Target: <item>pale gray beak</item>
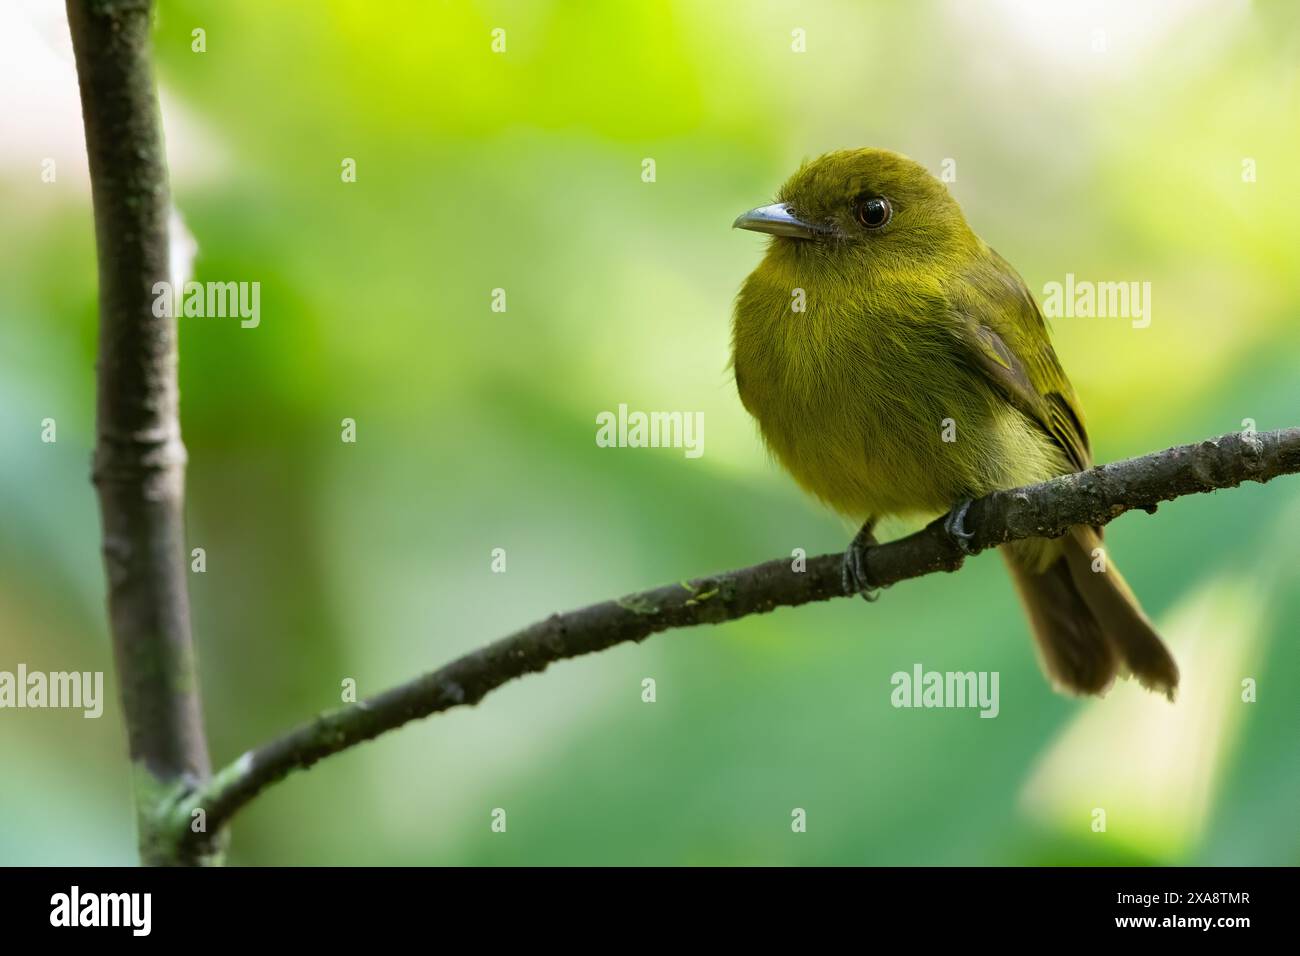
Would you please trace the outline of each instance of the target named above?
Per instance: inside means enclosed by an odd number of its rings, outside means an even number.
[[[785,203],[778,203],[753,209],[737,217],[732,227],[782,236],[809,239],[828,233],[829,229],[808,223],[793,216]]]

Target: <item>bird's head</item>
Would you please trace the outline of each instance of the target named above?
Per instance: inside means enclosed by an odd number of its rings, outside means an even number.
[[[889,261],[913,261],[935,255],[949,255],[974,238],[959,207],[944,185],[921,165],[901,155],[883,149],[863,148],[831,152],[804,164],[780,189],[776,203],[752,209],[735,220],[733,227],[767,233],[776,237],[772,250],[831,260],[843,265],[867,264]]]

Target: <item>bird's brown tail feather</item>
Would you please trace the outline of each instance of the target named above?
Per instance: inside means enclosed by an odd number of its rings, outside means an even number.
[[[1132,673],[1144,687],[1164,694],[1172,700],[1180,678],[1176,664],[1117,569],[1108,563],[1105,570],[1094,571],[1094,549],[1101,547],[1101,538],[1093,528],[1079,527],[1052,544],[1056,555],[1040,573],[1029,555],[1010,546],[1002,549],[1027,612],[1047,674],[1061,689],[1077,694],[1104,694],[1118,673]]]

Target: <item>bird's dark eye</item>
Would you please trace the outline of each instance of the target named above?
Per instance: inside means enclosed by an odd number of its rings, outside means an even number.
[[[855,205],[855,215],[859,223],[869,229],[879,229],[888,223],[892,217],[892,208],[888,199],[884,197],[871,197],[859,200]]]

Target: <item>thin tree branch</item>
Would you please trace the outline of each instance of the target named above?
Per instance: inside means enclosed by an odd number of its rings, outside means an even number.
[[[66,0],[77,69],[92,187],[99,271],[99,337],[96,442],[92,477],[100,500],[111,631],[132,760],[142,861],[149,864],[196,863],[211,846],[180,848],[159,825],[156,811],[166,794],[198,785],[210,771],[202,723],[190,628],[182,515],[185,451],[180,435],[175,320],[153,315],[154,284],[169,279],[169,188],[161,126],[149,54],[152,0]]]
[[[363,702],[325,714],[248,753],[193,793],[179,795],[169,813],[178,839],[197,844],[220,832],[232,816],[264,789],[294,771],[419,718],[458,706],[476,704],[495,688],[525,674],[542,671],[553,662],[602,650],[665,630],[733,620],[753,614],[842,596],[840,553],[807,559],[805,570],[796,572],[789,558],[651,590],[550,617]],[[1234,434],[1110,464],[1023,488],[997,492],[972,503],[965,520],[973,552],[1026,537],[1057,537],[1076,525],[1102,526],[1132,508],[1154,512],[1160,502],[1300,472],[1300,427],[1252,435]],[[872,549],[868,555],[869,577],[880,586],[962,566],[965,555],[943,529],[941,518],[914,534]],[[193,833],[189,825],[196,808],[206,812],[207,833]]]

